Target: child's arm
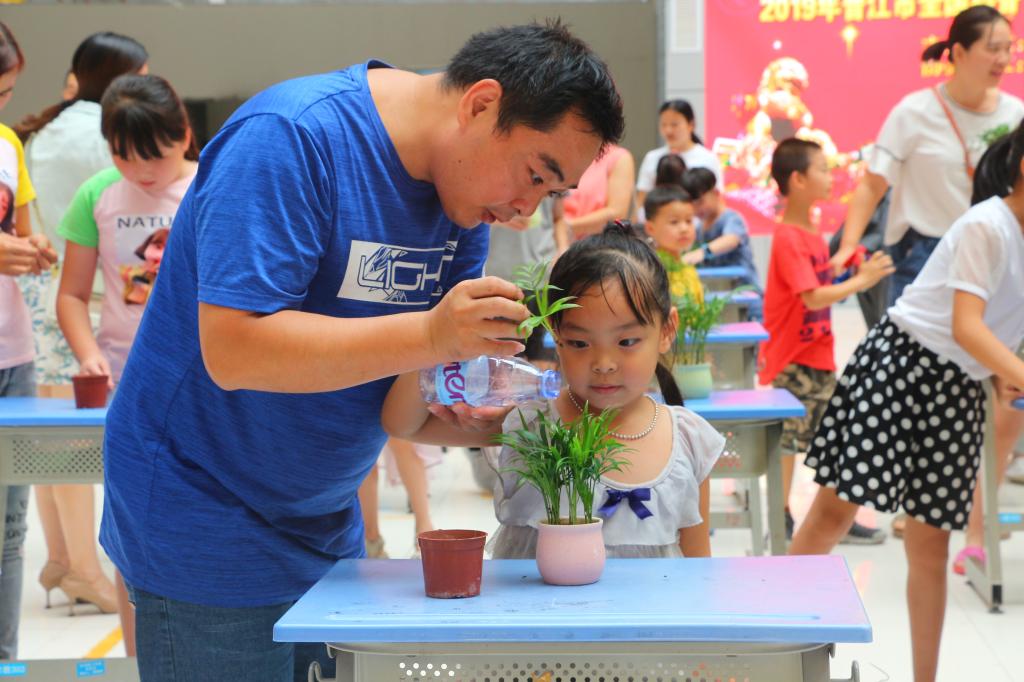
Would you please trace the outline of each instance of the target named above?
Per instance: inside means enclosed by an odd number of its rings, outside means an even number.
[[[699,505],[702,522],[698,525],[679,530],[679,545],[684,557],[711,557],[710,536],[710,479],[706,478],[700,485],[700,496]]]
[[[823,286],[800,293],[801,297],[806,307],[811,310],[823,309],[851,295],[867,289],[873,286],[882,279],[895,271],[891,257],[880,251],[875,253],[859,267],[858,272],[843,283]]]
[[[737,235],[733,234],[723,234],[723,235],[707,243],[707,248],[713,256],[717,256],[729,253],[739,247],[742,242],[741,238]],[[693,265],[698,265],[706,261],[706,256],[705,249],[701,248],[688,252],[682,256],[682,260],[687,263]]]
[[[954,293],[952,330],[954,341],[999,378],[1018,390],[1024,389],[1024,362],[1019,358],[997,338],[984,322],[983,317],[986,307],[986,301],[977,295],[958,289]]]
[[[110,363],[101,353],[93,333],[88,309],[98,257],[98,249],[81,245],[69,240],[66,246],[66,252],[56,304],[58,322],[62,332],[79,362],[82,374],[111,376]]]
[[[427,405],[420,394],[417,371],[398,376],[385,400],[381,414],[381,423],[387,433],[391,436],[421,443],[452,446],[483,447],[494,445],[494,436],[501,433],[503,420],[511,408],[471,407],[462,403],[447,407],[439,405]]]

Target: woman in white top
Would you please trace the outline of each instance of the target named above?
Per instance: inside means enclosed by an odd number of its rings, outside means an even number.
[[[695,131],[696,123],[693,108],[686,100],[676,99],[664,102],[659,109],[659,132],[667,144],[647,153],[642,161],[636,186],[637,192],[637,205],[642,207],[647,193],[655,186],[658,162],[669,153],[673,153],[682,158],[688,168],[704,167],[714,172],[720,186],[722,178],[721,168],[718,160],[713,153],[704,146]]]
[[[967,523],[983,446],[986,404],[982,381],[992,378],[997,405],[1021,397],[1024,384],[1024,361],[1013,352],[1024,339],[1024,308],[1020,305],[1024,268],[1024,129],[1023,125],[984,156],[978,170],[977,203],[951,226],[914,282],[860,344],[847,365],[808,452],[806,464],[816,470],[817,495],[789,550],[793,554],[820,554],[829,551],[847,531],[860,505],[891,513],[902,507],[909,516],[906,526],[907,584],[915,682],[935,681],[946,598],[948,546],[951,531],[962,529]]]
[[[35,184],[37,199],[32,205],[32,219],[46,236],[50,236],[63,257],[64,239],[57,236],[57,227],[79,186],[95,174],[113,165],[109,145],[102,135],[100,100],[109,83],[122,74],[147,72],[148,54],[143,46],[133,39],[109,32],[90,35],[79,46],[72,57],[72,70],[78,89],[75,97],[27,118],[15,129],[21,139],[26,141],[26,164]],[[93,485],[88,485],[36,486],[37,504],[47,544],[48,559],[39,579],[48,596],[70,570],[91,579],[102,575],[96,541]],[[46,311],[51,276],[59,282],[59,271],[51,272],[42,277],[22,278],[22,289],[30,308],[36,351],[37,383],[50,385],[69,383],[77,367],[74,356],[60,332],[53,309]]]
[[[890,186],[894,189],[884,238],[897,269],[890,278],[889,303],[894,304],[908,284],[914,281],[941,238],[970,205],[973,170],[985,150],[996,138],[1016,128],[1024,115],[1024,103],[1017,97],[1001,91],[998,86],[1010,60],[1014,38],[1009,21],[991,6],[974,6],[955,16],[947,39],[927,48],[921,58],[926,61],[940,60],[947,51],[954,70],[951,78],[943,84],[909,94],[890,112],[879,134],[868,169],[853,195],[841,246],[830,262],[838,274],[856,247],[877,204]],[[994,414],[998,440],[1013,443],[1024,425],[1020,412],[996,407]],[[902,519],[897,520],[892,528],[898,537],[902,532]],[[972,528],[980,524],[980,511],[972,515]]]
[[[132,38],[109,32],[92,34],[78,46],[72,58],[71,72],[78,90],[72,98],[50,107],[37,115],[27,117],[14,129],[25,144],[26,163],[37,191],[37,198],[31,205],[32,220],[39,230],[49,238],[63,261],[65,241],[57,233],[57,228],[78,187],[93,175],[113,165],[108,146],[100,131],[100,100],[109,83],[117,76],[128,73],[145,73],[148,68],[148,55],[144,47]],[[36,351],[36,379],[41,388],[41,395],[50,394],[52,386],[67,385],[77,368],[74,357],[60,333],[55,316],[56,283],[59,279],[59,269],[22,283],[23,292],[31,310]]]

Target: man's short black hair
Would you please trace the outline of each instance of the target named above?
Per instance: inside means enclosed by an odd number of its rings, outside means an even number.
[[[776,182],[782,195],[787,196],[789,192],[789,180],[793,172],[805,174],[810,165],[812,154],[816,151],[821,151],[822,147],[816,142],[795,138],[788,138],[779,143],[773,154],[771,168],[771,175]]]
[[[681,186],[675,185],[660,185],[652,189],[645,197],[644,206],[645,216],[647,220],[651,220],[655,218],[657,214],[665,205],[675,202],[692,203],[694,198],[684,190]]]
[[[624,130],[623,103],[605,63],[582,41],[571,34],[566,26],[556,19],[543,24],[538,23],[493,29],[473,35],[451,60],[444,74],[444,88],[464,89],[483,79],[495,79],[503,88],[496,128],[505,133],[520,124],[542,132],[551,131],[570,111],[579,115],[606,144],[619,142]]]

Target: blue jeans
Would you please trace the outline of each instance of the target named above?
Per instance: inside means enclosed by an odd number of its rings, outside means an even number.
[[[12,660],[17,658],[18,633],[23,573],[23,548],[27,525],[27,511],[29,496],[29,485],[6,486],[5,535],[3,541],[2,561],[0,561],[0,659]],[[34,397],[36,392],[33,362],[0,370],[0,397]]]
[[[941,239],[921,235],[912,228],[908,228],[907,232],[899,242],[889,247],[889,251],[896,269],[890,278],[889,295],[889,306],[893,305],[902,294],[905,287],[914,281]]]
[[[309,665],[315,660],[319,661],[325,677],[334,677],[335,664],[327,655],[325,644],[294,644],[274,642],[272,638],[273,625],[294,603],[257,607],[233,608],[207,606],[172,600],[128,585],[129,598],[135,606],[137,658],[141,682],[200,682],[226,680],[258,680],[262,682],[307,682]]]

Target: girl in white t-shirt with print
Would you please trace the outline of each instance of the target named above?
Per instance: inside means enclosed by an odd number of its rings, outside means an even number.
[[[655,187],[659,160],[669,154],[676,154],[684,161],[687,169],[701,167],[712,170],[720,187],[722,180],[722,172],[719,161],[714,154],[702,144],[700,137],[695,132],[696,122],[693,108],[687,100],[678,99],[665,101],[659,109],[659,132],[666,142],[665,146],[652,150],[645,155],[641,164],[636,185],[637,193],[637,206],[642,208],[647,193]]]
[[[57,230],[67,241],[57,303],[58,322],[79,362],[82,374],[108,375],[112,387],[119,380],[159,266],[167,233],[181,200],[196,174],[198,154],[183,104],[167,81],[157,76],[123,75],[112,82],[102,98],[101,130],[110,147],[115,167],[96,174],[79,188]],[[60,581],[60,587],[74,603],[77,598],[94,603],[105,612],[120,611],[127,650],[134,653],[134,622],[124,589],[118,591],[102,572],[94,571],[91,577],[75,574],[74,566]],[[102,270],[105,288],[98,334],[93,335],[88,308],[97,266]]]
[[[60,225],[57,232],[68,241],[58,298],[57,309],[59,323],[85,374],[109,375],[113,387],[119,379],[151,289],[155,282],[167,235],[180,202],[197,171],[197,152],[183,104],[166,80],[156,76],[127,75],[114,80],[102,99],[102,131],[110,146],[115,167],[99,172],[79,188]],[[95,337],[89,322],[88,304],[97,265],[102,269],[105,287],[99,330]]]
[[[807,455],[806,464],[816,470],[815,480],[821,487],[789,550],[794,554],[821,554],[830,551],[851,525],[860,505],[888,512],[904,509],[908,515],[904,538],[908,560],[908,596],[916,682],[935,680],[946,596],[949,533],[966,526],[984,441],[985,393],[981,381],[992,377],[997,400],[1005,405],[1023,394],[1024,362],[1014,352],[1024,338],[1024,307],[1020,306],[1024,272],[1024,125],[994,144],[981,160],[975,179],[976,203],[946,232],[919,275],[853,353]]]

